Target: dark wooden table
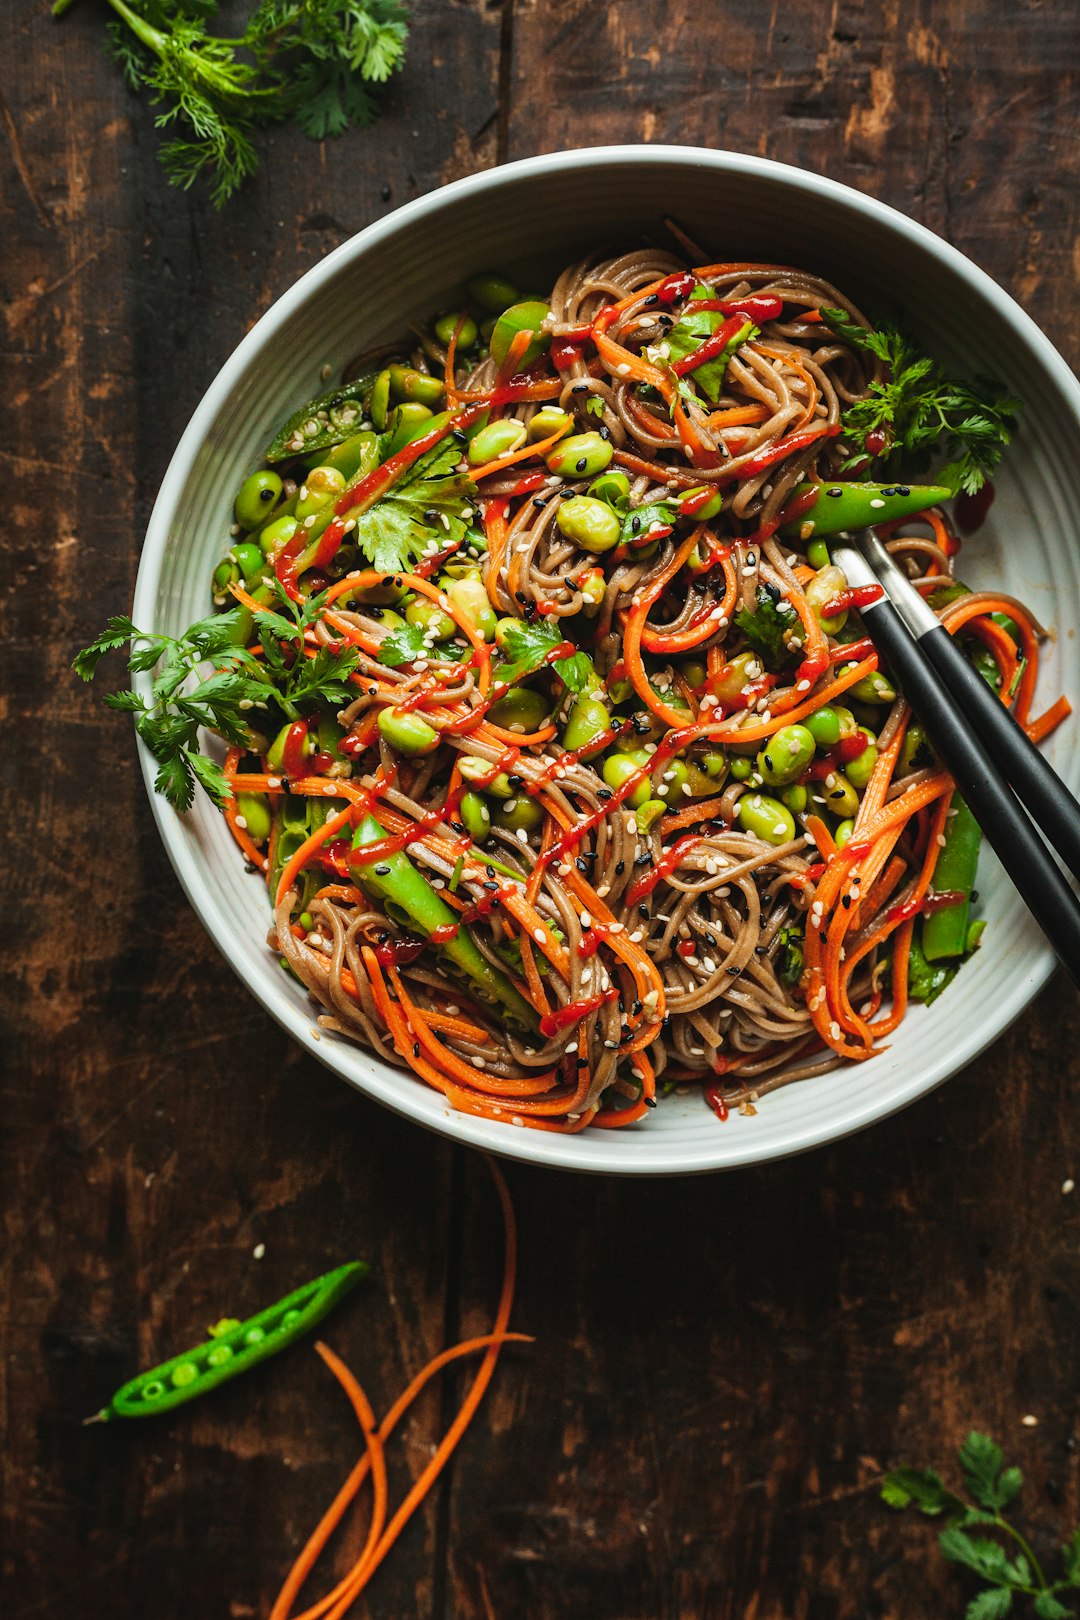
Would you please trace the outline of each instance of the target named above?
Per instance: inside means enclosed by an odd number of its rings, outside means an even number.
[[[376,1280],[330,1327],[382,1410],[424,1358],[490,1319],[499,1265],[498,1222],[484,1166],[355,1095],[290,1046],[224,967],[181,894],[152,827],[127,728],[70,677],[72,651],[129,601],[141,536],[161,473],[201,392],[254,317],[330,247],[397,204],[474,169],[558,146],[636,139],[727,146],[801,164],[874,193],[946,235],[1000,280],[1077,362],[1079,14],[1073,0],[778,3],[638,0],[417,0],[410,61],[374,129],[319,148],[288,132],[266,137],[262,174],[223,215],[163,184],[146,106],[129,95],[101,51],[104,5],[84,0],[54,25],[42,0],[7,0],[0,14],[4,287],[2,605],[5,831],[3,1271],[3,1597],[18,1620],[264,1616],[283,1570],[358,1449],[351,1415],[310,1349],[169,1421],[83,1430],[79,1421],[130,1372],[355,1252],[371,1258]],[[1025,1506],[1041,1553],[1080,1517],[1077,1470],[1080,1202],[1062,1184],[1080,1171],[1077,998],[1059,979],[987,1057],[903,1116],[827,1152],[729,1177],[643,1186],[508,1169],[523,1234],[516,1323],[538,1343],[506,1354],[490,1397],[442,1484],[370,1589],[369,1615],[548,1620],[783,1620],[960,1615],[968,1588],[940,1562],[926,1525],[893,1517],[876,1499],[880,1471],[898,1459],[943,1463],[971,1424],[995,1430],[1029,1475]],[[397,1479],[420,1469],[461,1391],[452,1375],[405,1426]]]

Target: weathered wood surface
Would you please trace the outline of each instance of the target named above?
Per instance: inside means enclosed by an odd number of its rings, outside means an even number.
[[[487,1322],[497,1281],[496,1215],[482,1167],[353,1095],[291,1047],[227,972],[182,897],[154,833],[125,731],[67,674],[71,651],[129,599],[140,538],[157,483],[192,407],[248,323],[326,250],[397,203],[477,167],[559,146],[636,138],[733,146],[830,172],[907,210],[956,242],[1016,294],[1077,363],[1079,26],[1073,0],[664,5],[658,0],[417,0],[410,62],[374,130],[319,149],[288,133],[268,137],[263,174],[222,216],[162,185],[148,117],[100,52],[104,6],[81,0],[61,26],[34,0],[0,7],[5,522],[0,526],[5,824],[4,1238],[0,1284],[4,1601],[19,1618],[261,1616],[291,1555],[355,1454],[353,1422],[316,1358],[306,1351],[171,1422],[106,1430],[78,1426],[117,1382],[225,1311],[246,1311],[353,1251],[371,1257],[377,1280],[332,1327],[380,1408],[448,1334]],[[1077,1469],[1080,1199],[1060,1190],[1079,1165],[1077,999],[1060,981],[982,1062],[902,1117],[829,1151],[765,1170],[679,1185],[618,1185],[510,1168],[523,1237],[516,1322],[539,1342],[506,1355],[488,1404],[438,1494],[377,1578],[366,1613],[437,1620],[829,1620],[961,1614],[966,1588],[936,1559],[926,1527],[892,1518],[876,1502],[875,1480],[891,1460],[943,1461],[970,1424],[992,1427],[1029,1471],[1027,1507],[1040,1553],[1080,1517]],[[406,1425],[400,1478],[422,1467],[456,1392],[452,1382]]]

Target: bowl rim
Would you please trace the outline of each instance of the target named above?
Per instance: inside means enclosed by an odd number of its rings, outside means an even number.
[[[1080,428],[1080,383],[1042,329],[991,276],[950,243],[895,208],[830,177],[751,154],[692,146],[624,143],[576,148],[535,156],[486,169],[421,195],[361,229],[307,270],[269,307],[237,344],[200,399],[165,471],[148,523],[137,572],[132,614],[136,623],[156,616],[161,570],[184,489],[213,423],[238,387],[251,359],[265,348],[320,287],[375,246],[420,219],[453,207],[460,199],[515,186],[516,181],[595,167],[685,166],[707,168],[773,182],[836,202],[873,224],[904,233],[987,300],[1057,386]],[[670,1146],[658,1132],[647,1162],[627,1162],[607,1132],[594,1131],[573,1137],[509,1127],[444,1107],[440,1120],[422,1116],[413,1105],[420,1093],[400,1082],[401,1072],[383,1064],[389,1084],[343,1074],[330,1041],[314,1041],[309,1013],[282,997],[266,997],[246,954],[225,958],[249,991],[303,1050],[370,1097],[429,1130],[508,1158],[579,1172],[646,1176],[698,1174],[770,1162],[838,1141],[896,1113],[944,1083],[999,1038],[1052,976],[1056,959],[1045,940],[1034,941],[1025,971],[996,1002],[985,1023],[970,1027],[944,1050],[942,1058],[893,1086],[886,1102],[869,1098],[838,1121],[802,1120],[760,1148],[749,1131],[721,1153],[725,1133],[702,1132],[700,1147]],[[154,790],[155,762],[138,738],[137,749],[154,819],[174,871],[199,920],[224,957],[221,935],[234,926],[221,908],[197,854],[180,836],[179,816]]]

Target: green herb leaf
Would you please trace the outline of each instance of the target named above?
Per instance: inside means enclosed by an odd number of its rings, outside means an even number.
[[[995,1587],[978,1594],[968,1605],[965,1612],[965,1620],[999,1620],[1011,1612],[1013,1597],[1012,1590],[1007,1587]]]
[[[988,1509],[997,1510],[1014,1499],[1022,1484],[1022,1475],[1018,1469],[1009,1469],[1011,1479],[1007,1487],[1002,1478],[1003,1457],[1002,1450],[990,1436],[976,1431],[970,1431],[958,1454],[966,1485],[977,1502]]]
[[[797,985],[803,972],[804,960],[804,932],[802,928],[788,926],[781,929],[778,936],[778,948],[775,960],[778,973],[782,981],[791,986]],[[888,1475],[882,1490],[883,1497],[889,1482],[896,1476]],[[906,1502],[893,1501],[890,1505],[905,1506]]]
[[[547,655],[565,639],[559,630],[544,620],[529,624],[519,621],[508,628],[502,647],[503,659],[494,672],[497,680],[510,685],[543,666]],[[591,657],[580,651],[572,655],[556,660],[552,666],[569,690],[580,693],[599,683]]]
[[[695,311],[688,305],[662,341],[667,348],[669,361],[683,360],[696,351],[704,341],[715,333],[727,318],[721,311]],[[747,321],[718,355],[693,370],[692,381],[710,402],[715,404],[720,398],[730,358],[741,346],[759,336],[759,329]],[[694,300],[711,300],[715,296],[713,290],[698,283],[691,295],[691,307]]]
[[[1023,1572],[1010,1560],[1002,1545],[988,1538],[972,1536],[959,1527],[953,1526],[941,1532],[939,1542],[943,1555],[950,1561],[962,1565],[988,1581],[1000,1585],[1007,1585],[1013,1581],[1023,1585]]]
[[[895,327],[864,328],[843,310],[825,307],[820,312],[833,331],[849,343],[874,355],[884,366],[887,376],[871,381],[867,397],[846,407],[842,420],[845,434],[859,449],[844,466],[846,470],[863,462],[868,454],[867,435],[883,431],[888,441],[881,458],[898,460],[918,471],[942,453],[948,459],[935,471],[935,478],[956,492],[975,493],[992,474],[1014,431],[1019,401],[990,379],[980,378],[973,381],[953,380],[936,361],[920,353],[912,341]]]
[[[1072,1620],[1076,1612],[1061,1602],[1051,1590],[1043,1590],[1036,1595],[1033,1605],[1033,1611],[1039,1620]]]
[[[379,662],[389,667],[396,667],[413,662],[428,655],[431,650],[424,638],[424,632],[420,626],[406,624],[393,630],[380,641],[378,654]]]
[[[353,539],[373,567],[389,574],[411,570],[432,538],[438,541],[439,550],[464,540],[468,523],[462,514],[476,490],[468,476],[458,471],[462,450],[455,440],[447,439],[420,457],[373,507],[358,517]]]
[[[799,621],[794,611],[784,598],[777,600],[763,587],[759,586],[756,606],[752,611],[741,607],[734,616],[734,623],[742,632],[748,644],[773,671],[778,671],[798,657],[798,649],[790,649],[785,638],[797,629]]]
[[[1080,1588],[1080,1527],[1078,1527],[1062,1549],[1065,1566],[1066,1579],[1072,1586]]]
[[[928,1516],[937,1516],[944,1513],[952,1517],[959,1517],[965,1513],[965,1504],[945,1486],[939,1475],[931,1470],[922,1470],[909,1467],[901,1467],[886,1474],[882,1484],[881,1497],[889,1506],[900,1509],[913,1505]]]

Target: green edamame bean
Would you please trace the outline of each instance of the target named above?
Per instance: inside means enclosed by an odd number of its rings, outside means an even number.
[[[824,780],[824,793],[827,807],[831,813],[841,818],[855,817],[859,807],[859,795],[844,773],[832,772]]]
[[[842,848],[847,844],[854,832],[855,826],[854,819],[846,818],[837,824],[833,832],[834,840],[838,848]]]
[[[345,476],[335,467],[326,465],[314,468],[307,475],[299,491],[296,506],[296,517],[301,520],[322,510],[345,489]]]
[[[470,575],[465,577],[441,582],[446,595],[461,615],[468,620],[485,641],[491,641],[495,632],[497,617],[482,581],[478,575]]]
[[[286,544],[293,538],[299,525],[297,517],[290,515],[283,515],[266,524],[258,533],[258,546],[268,560],[273,561]]]
[[[839,741],[841,733],[840,717],[835,707],[828,705],[824,705],[805,719],[803,723],[806,730],[810,732],[816,743],[825,748],[833,746]]]
[[[849,782],[860,792],[866,788],[877,762],[879,752],[872,734],[860,728],[868,744],[864,752],[846,763],[845,774]]]
[[[400,605],[411,594],[408,587],[388,574],[381,582],[356,588],[354,593],[356,598],[361,604],[387,606],[394,604]]]
[[[842,705],[834,705],[835,712],[838,718],[840,726],[840,734],[842,738],[853,735],[858,728],[858,723],[854,714],[850,709]]]
[[[476,323],[468,314],[459,311],[445,314],[437,319],[434,326],[435,335],[439,343],[447,348],[457,331],[457,349],[472,349],[477,342],[478,330]]]
[[[374,426],[380,433],[386,430],[389,411],[390,387],[390,371],[388,367],[380,373],[374,383],[369,404],[369,412]]]
[[[566,750],[584,750],[611,728],[611,717],[607,706],[598,698],[584,692],[574,702],[569,712],[563,731],[563,742]]]
[[[611,507],[604,502],[587,496],[576,496],[562,503],[557,511],[556,522],[560,532],[584,549],[597,554],[613,549],[619,543],[621,528],[618,516]]]
[[[464,755],[459,758],[459,767],[462,775],[467,781],[475,783],[482,792],[496,798],[504,799],[513,797],[516,791],[510,784],[508,776],[505,772],[498,773],[493,779],[489,779],[490,765],[485,759]]]
[[[311,931],[314,925],[313,915],[308,911],[302,911],[297,919],[299,926],[307,932]]]
[[[283,485],[281,477],[274,471],[264,469],[251,474],[242,484],[235,500],[234,511],[236,521],[246,530],[256,530],[267,518],[282,495]]]
[[[191,1362],[181,1362],[174,1366],[170,1375],[170,1382],[174,1388],[184,1388],[195,1382],[199,1375],[199,1369]]]
[[[769,739],[757,755],[757,767],[763,781],[771,785],[786,785],[804,772],[814,755],[816,744],[814,736],[806,726],[791,724],[783,727]]]
[[[786,807],[795,814],[801,814],[806,810],[808,799],[808,793],[806,787],[800,784],[794,784],[784,789],[781,795],[782,800]]]
[[[219,601],[224,601],[231,585],[240,581],[241,572],[233,554],[231,553],[219,562],[212,575],[212,588],[215,598]]]
[[[735,781],[747,781],[754,772],[754,762],[750,756],[737,755],[730,760],[730,773]]]
[[[598,568],[591,568],[578,581],[578,587],[586,604],[591,607],[598,607],[603,602],[607,588],[607,581],[602,569]]]
[[[528,301],[513,305],[503,310],[496,320],[489,343],[489,351],[497,366],[503,366],[513,341],[521,331],[531,332],[530,341],[517,363],[516,370],[520,371],[527,368],[547,350],[551,342],[551,335],[542,328],[550,312],[546,304],[539,301]]]
[[[245,793],[237,796],[237,808],[239,816],[243,818],[248,834],[256,844],[261,844],[269,838],[272,822],[268,799],[263,794]]]
[[[687,685],[693,690],[700,688],[705,684],[707,677],[707,668],[704,662],[696,659],[682,660],[678,666],[679,671]]]
[[[914,770],[925,768],[933,764],[936,755],[922,727],[915,721],[908,726],[901,749],[898,764],[898,775],[905,775]]]
[[[673,760],[668,765],[654,791],[656,796],[665,800],[673,809],[681,807],[687,797],[691,797],[689,773],[685,764],[679,760]]]
[[[795,838],[796,832],[794,819],[788,809],[776,799],[755,792],[740,796],[736,810],[736,819],[744,831],[770,845],[779,846]]]
[[[885,705],[893,703],[896,698],[896,690],[885,676],[879,671],[873,671],[848,688],[846,695],[851,699],[873,705]]]
[[[535,832],[544,822],[545,814],[543,806],[535,800],[519,792],[516,796],[511,798],[496,806],[492,817],[493,823],[502,829],[516,833],[523,830],[527,833]]]
[[[483,844],[491,834],[491,814],[485,801],[479,793],[469,791],[461,798],[459,811],[461,820],[474,843]]]
[[[231,554],[240,568],[246,584],[255,583],[263,577],[267,568],[267,563],[260,546],[251,541],[240,543],[234,546]]]
[[[538,410],[528,424],[527,434],[529,442],[536,442],[549,437],[553,434],[568,427],[572,420],[568,413],[555,406],[546,406]]]
[[[606,470],[612,461],[614,450],[612,443],[597,432],[591,431],[566,438],[552,448],[545,459],[550,472],[569,479],[593,477]]]
[[[411,600],[405,610],[405,618],[408,623],[421,629],[434,640],[441,641],[454,636],[457,627],[452,617],[427,598],[420,597]]]
[[[649,756],[639,753],[635,755],[625,754],[612,754],[605,759],[602,768],[603,779],[608,787],[617,790],[631,777],[637,774],[648,760]],[[634,810],[646,804],[652,796],[651,784],[646,777],[625,801]]]
[[[517,686],[496,702],[489,711],[489,718],[493,724],[503,729],[525,733],[532,733],[540,729],[546,722],[549,710],[549,704],[542,694],[528,687]]]
[[[493,272],[482,272],[469,280],[467,284],[469,294],[480,307],[496,315],[514,303],[518,296],[518,289],[511,281]]]
[[[479,466],[515,451],[526,442],[527,431],[523,423],[513,418],[504,418],[489,423],[478,431],[469,442],[467,450],[467,459],[471,465]]]
[[[609,470],[602,474],[589,486],[588,495],[593,498],[604,502],[621,515],[629,511],[630,481],[626,474],[619,470]]]
[[[390,435],[386,453],[387,457],[392,456],[425,431],[431,421],[433,414],[429,407],[413,401],[407,401],[394,408],[389,417],[387,429]]]
[[[415,402],[432,408],[442,403],[445,391],[443,382],[438,378],[409,367],[394,365],[389,368],[391,399],[397,402]]]
[[[407,756],[423,756],[435,751],[439,744],[439,734],[419,714],[390,707],[380,710],[377,723],[380,734],[390,747]]]
[[[636,810],[636,822],[638,833],[645,836],[655,824],[667,812],[669,807],[663,799],[650,799]]]
[[[762,672],[762,666],[758,655],[750,650],[738,654],[720,671],[717,679],[710,688],[722,701],[729,701],[743,691],[752,680],[758,678]]]
[[[822,617],[822,609],[847,589],[847,578],[843,571],[834,565],[830,564],[818,570],[814,577],[805,586],[806,598],[825,634],[836,635],[846,622],[848,614],[846,609],[831,617]]]
[[[709,777],[715,779],[722,777],[726,773],[728,766],[727,756],[719,752],[709,752],[704,755],[701,762],[704,770]]]
[[[823,540],[813,540],[807,545],[806,554],[808,564],[816,570],[821,570],[831,565],[831,557],[827,546]]]

